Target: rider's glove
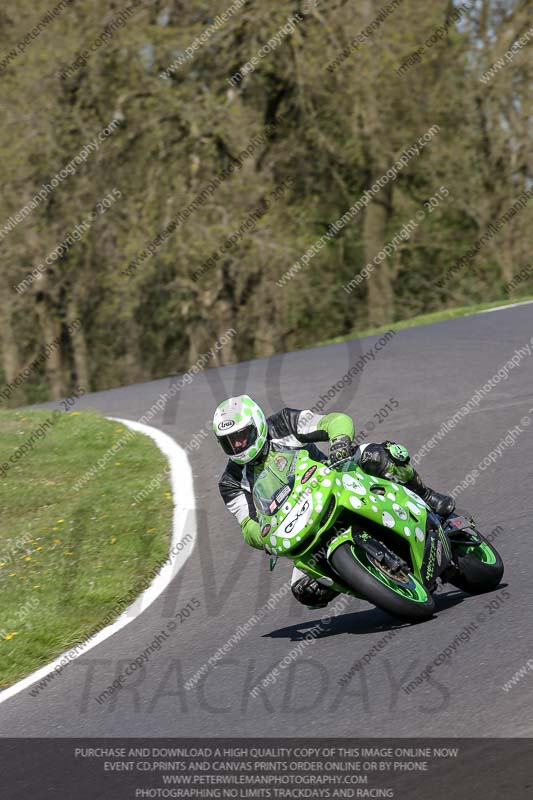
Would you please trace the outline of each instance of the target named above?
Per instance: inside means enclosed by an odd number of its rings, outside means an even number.
[[[339,461],[349,458],[352,451],[352,443],[350,437],[346,435],[339,435],[331,441],[329,455],[331,463],[334,464]]]

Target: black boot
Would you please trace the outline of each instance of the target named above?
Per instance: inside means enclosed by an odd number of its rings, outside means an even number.
[[[335,598],[339,593],[335,590],[322,585],[312,577],[304,576],[295,582],[291,587],[292,594],[299,602],[311,609],[318,609],[325,608],[331,600]]]
[[[418,495],[428,504],[431,509],[441,517],[445,519],[451,515],[455,509],[455,502],[454,498],[448,495],[437,492],[425,485],[417,471],[413,469],[413,476],[405,484],[406,487]]]

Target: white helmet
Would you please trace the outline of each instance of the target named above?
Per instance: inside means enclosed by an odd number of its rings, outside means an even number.
[[[260,453],[266,444],[268,436],[268,427],[264,413],[258,404],[248,395],[243,395],[223,401],[216,409],[213,421],[214,432],[224,451],[234,463],[242,465],[252,462]]]

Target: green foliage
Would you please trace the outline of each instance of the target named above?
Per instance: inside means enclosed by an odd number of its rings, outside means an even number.
[[[327,68],[355,36],[370,25],[381,7],[349,0],[317,3],[235,87],[228,80],[302,8],[298,0],[249,1],[165,78],[160,76],[230,5],[229,0],[214,3],[161,0],[141,6],[77,69],[68,69],[120,13],[102,0],[66,7],[0,74],[3,115],[0,148],[4,190],[0,199],[0,228],[114,118],[121,126],[3,240],[0,273],[0,335],[3,382],[11,382],[53,335],[63,336],[60,357],[48,360],[31,380],[21,386],[11,403],[64,395],[76,384],[95,390],[184,371],[231,326],[240,334],[210,365],[259,357],[303,346],[318,328],[324,339],[416,314],[496,299],[529,259],[527,238],[532,206],[524,208],[475,258],[442,290],[434,283],[530,184],[531,62],[523,52],[485,83],[479,79],[528,27],[527,9],[521,2],[478,2],[456,23],[448,23],[453,6],[446,0],[429,5],[421,0],[400,3],[333,72]],[[307,266],[281,288],[275,283],[388,168],[434,124],[440,132]],[[276,126],[244,161],[129,277],[123,271],[215,177],[235,161],[267,124]],[[342,286],[363,269],[443,185],[451,193],[362,285],[348,295]],[[46,13],[49,0],[24,0],[1,12],[0,49],[7,54]],[[123,196],[95,220],[89,231],[21,294],[13,290],[116,186]],[[288,178],[292,185],[234,245],[224,250],[227,238]],[[195,281],[192,274],[217,250],[222,254],[215,266]],[[422,60],[398,76],[398,68],[416,48],[423,48]],[[80,316],[84,327],[76,340],[65,332],[69,320]],[[425,44],[439,27],[447,32],[431,46]],[[532,280],[517,287],[520,294],[531,290]]]

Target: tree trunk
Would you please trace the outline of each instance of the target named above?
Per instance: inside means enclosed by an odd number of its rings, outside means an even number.
[[[143,362],[141,355],[140,340],[139,342],[140,333],[139,326],[132,316],[125,324],[126,332],[126,352],[123,359],[123,364],[125,368],[125,380],[129,383],[136,383],[146,380],[146,373],[142,366]]]
[[[36,305],[41,330],[43,346],[52,345],[45,359],[45,371],[52,398],[57,400],[65,397],[67,388],[63,376],[61,347],[57,344],[61,333],[61,326],[48,302],[46,294],[42,293]]]
[[[89,362],[87,345],[84,331],[80,319],[76,299],[69,303],[68,312],[68,320],[73,353],[76,376],[76,383],[80,386],[88,393],[91,389]]]
[[[15,333],[13,329],[12,318],[12,303],[9,301],[0,303],[0,340],[2,359],[2,366],[5,377],[6,383],[10,383],[14,381],[19,371],[19,366],[20,362],[18,348]]]
[[[392,282],[393,278],[391,269],[386,259],[376,267],[367,280],[368,289],[367,302],[368,324],[372,327],[377,327],[388,324],[394,319],[394,295]],[[388,206],[379,201],[373,200],[369,204],[366,210],[363,228],[363,239],[365,259],[365,264],[370,264],[386,243],[386,237],[388,214]]]

